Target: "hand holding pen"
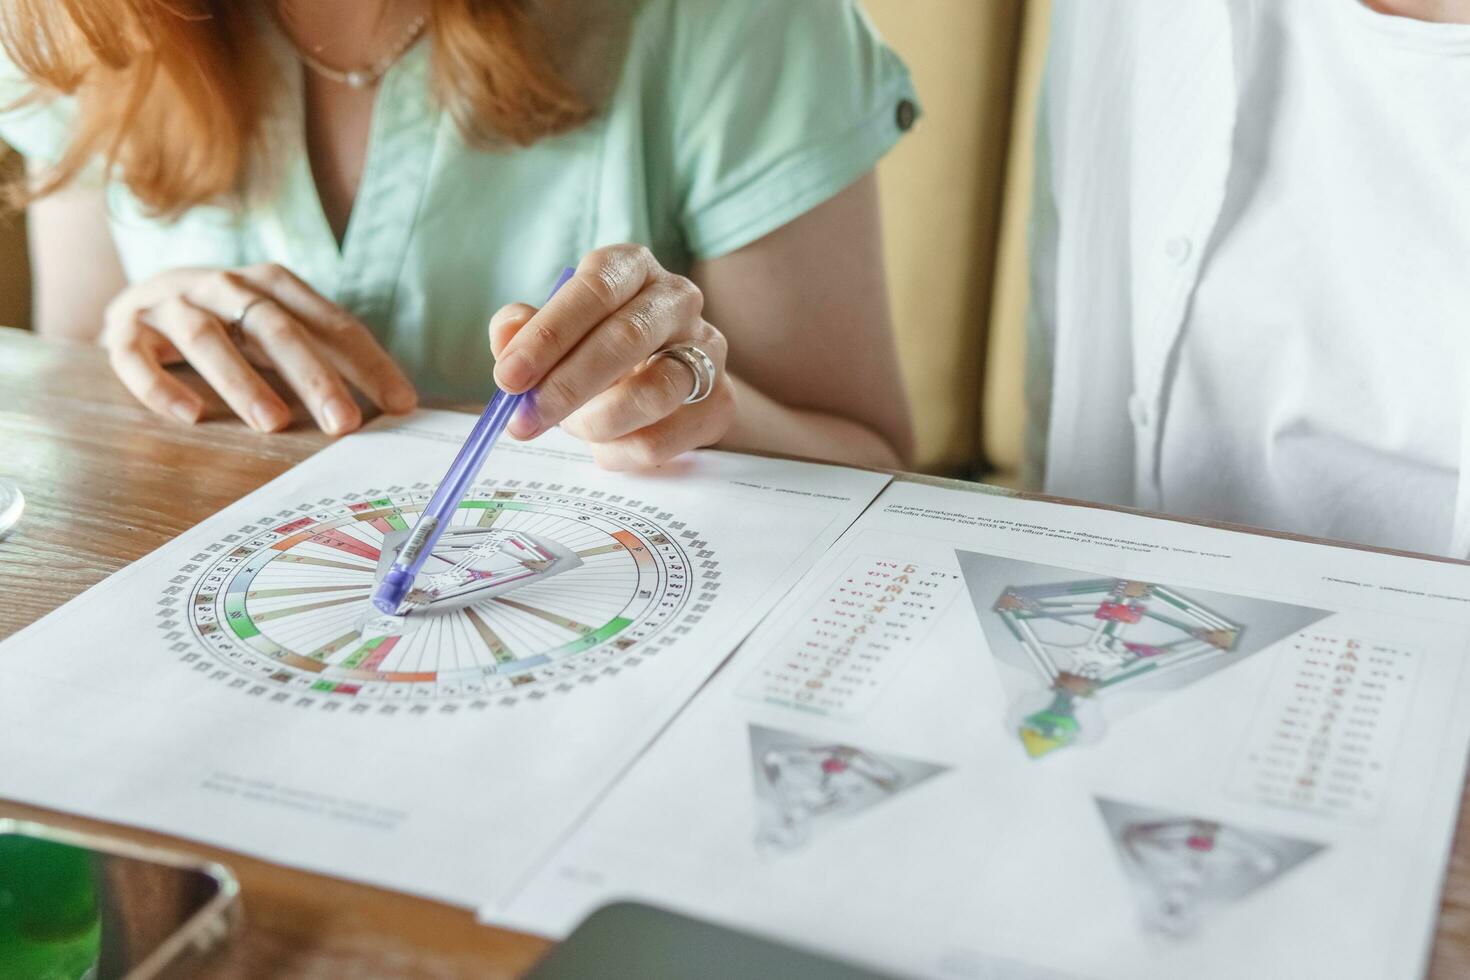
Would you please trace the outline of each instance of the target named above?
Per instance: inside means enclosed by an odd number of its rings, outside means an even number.
[[[728,426],[734,408],[721,368],[725,350],[723,336],[699,318],[699,291],[686,280],[662,273],[646,250],[620,247],[592,253],[577,270],[564,269],[542,311],[523,305],[505,307],[491,323],[492,347],[497,353],[497,390],[373,595],[372,603],[382,614],[397,615],[420,571],[503,430],[526,440],[557,424],[592,442],[600,465],[652,466],[680,452],[716,441]],[[667,344],[684,313],[694,317],[698,326],[684,328],[701,342]],[[548,353],[561,350],[566,355],[554,362]],[[562,291],[571,282],[580,287]]]
[[[521,303],[503,307],[490,321],[490,340],[496,358],[495,381],[505,391],[530,394],[507,430],[515,438],[528,439],[557,425],[588,443],[598,464],[611,470],[656,466],[690,449],[711,445],[723,438],[734,420],[734,394],[726,369],[726,337],[702,318],[703,294],[688,278],[668,273],[643,246],[617,245],[592,251],[581,261],[568,285],[540,310]]]
[[[470,485],[478,475],[497,440],[525,398],[524,393],[511,393],[499,388],[491,399],[395,558],[393,565],[376,587],[371,598],[373,606],[386,615],[398,614],[426,560],[430,557],[445,528],[449,526]],[[552,298],[576,271],[568,267],[562,273],[550,292]]]

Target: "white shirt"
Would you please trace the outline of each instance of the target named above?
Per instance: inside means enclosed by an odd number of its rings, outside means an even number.
[[[1034,249],[1030,462],[1049,492],[1413,550],[1470,554],[1470,489],[1466,488],[1467,329],[1470,325],[1470,28],[1381,16],[1353,0],[1139,0],[1122,5],[1061,0],[1057,8],[1041,130]]]

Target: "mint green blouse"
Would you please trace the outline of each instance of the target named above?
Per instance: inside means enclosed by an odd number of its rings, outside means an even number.
[[[511,301],[541,302],[561,268],[604,243],[643,242],[673,271],[736,250],[803,214],[867,172],[913,122],[915,98],[907,71],[853,0],[644,0],[638,5],[625,62],[604,111],[591,124],[524,149],[488,152],[470,148],[430,97],[428,44],[413,47],[383,78],[377,93],[364,172],[344,241],[338,246],[320,206],[304,143],[299,64],[284,46],[279,51],[290,86],[275,120],[272,146],[285,155],[273,192],[243,212],[203,206],[170,223],[148,216],[120,183],[107,186],[112,236],[130,280],[178,267],[280,262],[365,321],[426,394],[483,399],[492,386],[486,324],[496,308]],[[29,158],[56,159],[65,143],[72,106],[62,100],[0,115],[0,136]],[[5,105],[20,83],[11,67],[0,90]]]

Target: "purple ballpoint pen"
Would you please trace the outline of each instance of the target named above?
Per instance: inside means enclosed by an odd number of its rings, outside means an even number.
[[[396,615],[418,574],[459,505],[471,482],[475,479],[494,445],[527,393],[511,394],[497,389],[397,556],[392,567],[384,576],[372,596],[372,605],[384,614]],[[548,301],[574,275],[575,269],[565,268],[548,296]]]

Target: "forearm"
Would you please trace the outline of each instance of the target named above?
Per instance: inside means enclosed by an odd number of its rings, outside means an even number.
[[[729,337],[729,373],[736,383],[735,422],[721,444],[889,468],[906,466],[913,450],[912,430],[891,327],[884,277],[875,177],[870,173],[824,203],[745,248],[696,265],[692,276],[705,295],[703,315]]]
[[[907,462],[898,448],[872,428],[854,420],[830,413],[798,409],[783,405],[732,374],[730,380],[735,390],[735,419],[729,431],[719,444],[720,448],[761,451],[884,469],[902,468]]]
[[[96,341],[102,331],[104,311],[109,301],[126,286],[126,279],[108,228],[105,202],[102,190],[88,187],[70,187],[33,203],[28,208],[28,239],[33,272],[33,318],[38,332],[61,339]]]

